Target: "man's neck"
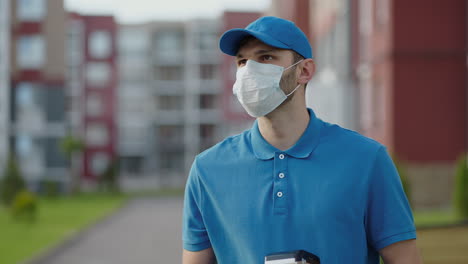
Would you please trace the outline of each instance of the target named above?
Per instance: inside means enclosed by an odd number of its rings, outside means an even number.
[[[306,129],[308,125],[310,118],[309,114],[305,106],[305,102],[302,104],[291,101],[286,104],[281,106],[266,116],[258,118],[258,124],[260,132],[264,139],[273,146],[280,150],[286,150],[292,147],[300,138]]]

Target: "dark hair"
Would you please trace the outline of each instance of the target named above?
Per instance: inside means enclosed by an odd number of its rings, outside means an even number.
[[[295,51],[293,50],[290,51],[293,53],[293,63],[296,63],[300,61],[301,60],[305,59],[304,57]],[[304,91],[307,87],[307,83],[305,83],[304,86]]]
[[[291,50],[293,54],[293,63],[295,63],[301,60],[306,59],[304,57],[295,51],[293,50]]]

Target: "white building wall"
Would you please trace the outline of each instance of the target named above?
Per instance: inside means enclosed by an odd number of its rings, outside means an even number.
[[[4,166],[8,156],[9,143],[8,142],[9,136],[10,96],[10,80],[9,76],[10,72],[9,68],[10,64],[10,0],[2,0],[0,3],[0,178],[3,174]]]
[[[359,130],[359,122],[357,117],[358,107],[358,91],[352,79],[351,58],[350,13],[350,2],[341,0],[335,1],[333,5],[336,10],[337,17],[336,23],[327,33],[320,37],[313,47],[314,60],[316,60],[317,70],[316,74],[309,84],[306,93],[307,102],[308,106],[313,108],[318,117],[328,122],[335,123],[343,127],[355,130]],[[320,13],[319,9],[315,12]]]
[[[182,187],[194,158],[198,153],[220,140],[221,108],[219,95],[221,91],[220,54],[217,47],[219,31],[219,23],[211,20],[195,20],[183,22],[155,22],[139,25],[121,25],[119,33],[119,69],[120,73],[119,92],[119,150],[121,158],[127,156],[142,157],[147,160],[146,171],[138,175],[124,175],[124,188],[133,189],[171,187]],[[130,128],[145,127],[145,134],[131,132]],[[139,38],[145,38],[145,45],[134,40]]]
[[[187,67],[186,92],[187,96],[186,100],[187,106],[185,115],[186,119],[187,128],[185,132],[185,143],[187,147],[185,162],[185,170],[187,174],[196,155],[215,143],[220,140],[222,121],[221,95],[222,89],[221,73],[220,69],[221,65],[221,54],[218,47],[218,37],[220,30],[220,24],[212,20],[194,20],[186,23],[187,44],[186,45],[187,52]],[[214,127],[213,135],[209,138],[205,138],[201,131],[206,127]],[[209,98],[215,98],[213,105],[207,108],[201,105],[204,100],[202,97]]]

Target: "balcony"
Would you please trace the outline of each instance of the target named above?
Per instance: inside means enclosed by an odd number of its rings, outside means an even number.
[[[129,156],[143,156],[147,154],[148,152],[148,143],[146,139],[134,140],[128,140],[124,139],[119,141],[118,150],[119,148],[119,153],[120,155]]]
[[[157,80],[153,81],[153,90],[155,95],[184,95],[185,93],[184,81],[182,80]]]

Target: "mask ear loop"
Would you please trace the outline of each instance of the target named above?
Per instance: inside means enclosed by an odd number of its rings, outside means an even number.
[[[286,68],[283,70],[285,71],[291,68],[292,67],[296,66],[298,64],[304,60],[305,59],[302,59],[300,60]]]
[[[296,85],[296,88],[288,94],[285,96],[288,97],[292,94],[299,88],[301,84],[300,83],[297,87]]]
[[[304,60],[305,59],[303,59],[299,60],[299,61],[284,69],[284,71],[287,70],[292,67],[298,64]],[[296,88],[288,94],[285,96],[288,97],[292,94],[299,88],[301,84],[300,83],[297,87],[296,85]]]

